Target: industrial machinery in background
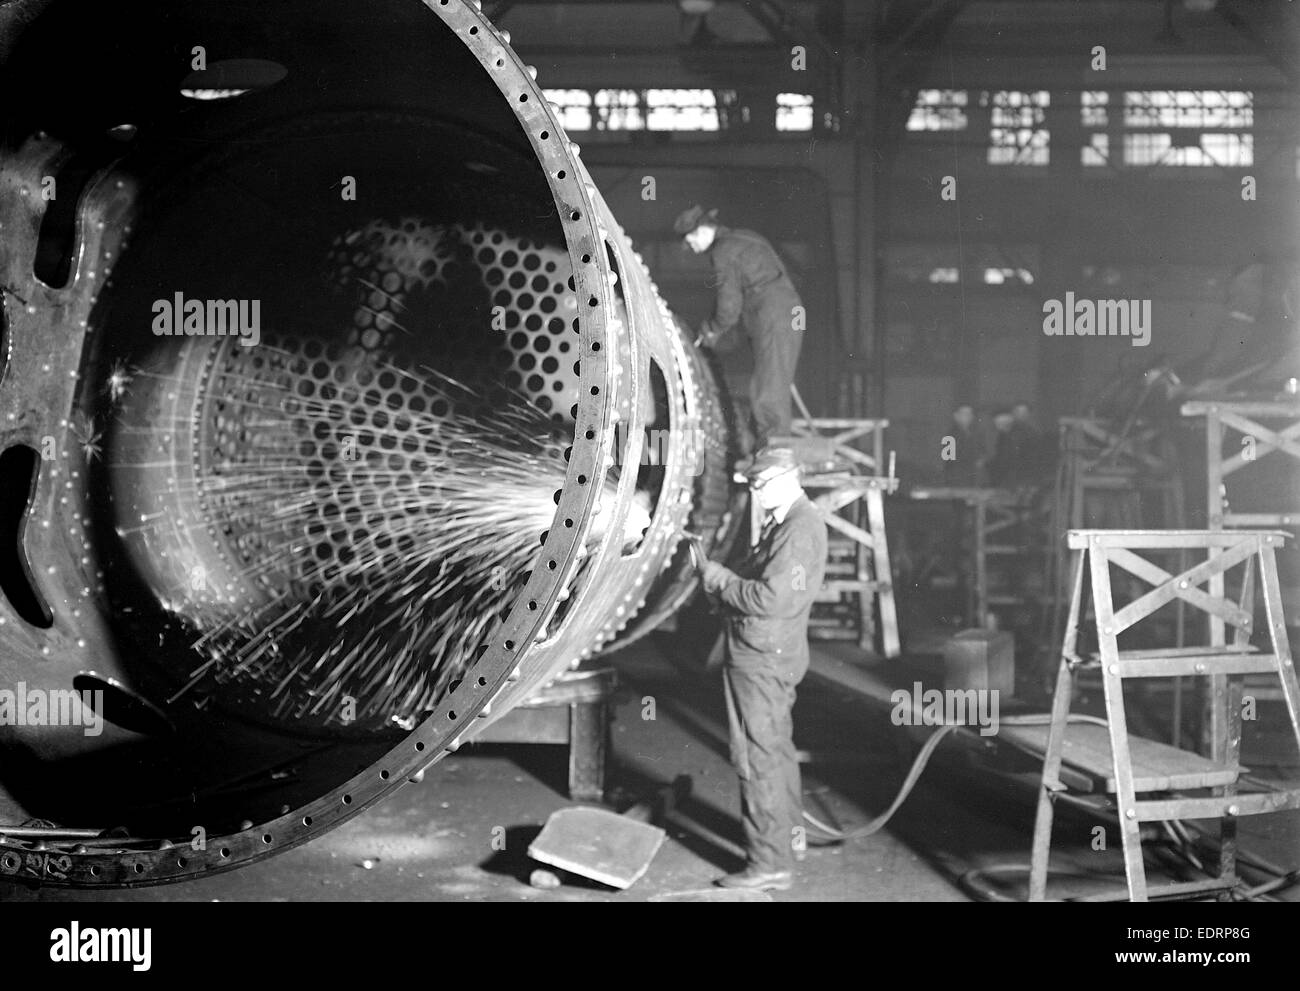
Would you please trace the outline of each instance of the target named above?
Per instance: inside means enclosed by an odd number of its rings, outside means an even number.
[[[644,634],[692,595],[695,577],[682,531],[698,534],[705,554],[724,557],[743,514],[733,511],[729,413],[715,376],[682,333],[526,67],[473,1],[394,0],[360,9],[341,0],[284,0],[248,7],[210,0],[115,7],[21,0],[0,7],[0,72],[8,99],[0,162],[0,687],[24,699],[88,692],[104,722],[97,736],[78,721],[13,718],[0,725],[0,877],[84,887],[172,882],[261,860],[357,815],[585,659]]]

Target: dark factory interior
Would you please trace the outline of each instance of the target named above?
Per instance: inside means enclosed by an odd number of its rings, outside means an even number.
[[[1291,647],[1300,635],[1300,12],[1286,0],[169,0],[0,0],[0,901],[17,903],[249,901],[628,902],[1300,901],[1300,696]]]

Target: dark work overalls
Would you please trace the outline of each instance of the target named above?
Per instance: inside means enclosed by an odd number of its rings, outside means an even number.
[[[761,871],[788,870],[793,854],[793,841],[802,820],[802,798],[799,769],[792,737],[792,711],[797,687],[810,665],[807,631],[810,608],[823,580],[827,550],[827,530],[819,510],[804,496],[793,504],[782,523],[769,523],[747,559],[716,592],[726,614],[727,661],[724,678],[730,730],[731,758],[740,778],[743,823],[749,864]]]
[[[703,342],[712,345],[729,333],[739,321],[744,324],[753,354],[754,368],[749,388],[757,449],[765,445],[772,435],[789,435],[791,431],[791,391],[803,338],[804,317],[801,299],[773,246],[763,237],[752,231],[719,226],[710,254],[714,265],[717,297],[714,316],[703,323]]]

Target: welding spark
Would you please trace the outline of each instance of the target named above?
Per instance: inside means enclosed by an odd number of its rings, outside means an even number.
[[[125,361],[117,360],[112,367],[108,379],[106,390],[113,403],[119,403],[128,393],[133,377],[129,372]]]
[[[100,442],[102,438],[102,432],[95,430],[95,419],[78,410],[74,417],[70,428],[88,462],[99,458],[102,453],[102,448]]]

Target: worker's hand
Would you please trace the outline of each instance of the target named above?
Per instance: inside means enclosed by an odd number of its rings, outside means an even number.
[[[712,328],[710,321],[706,320],[701,325],[695,342],[697,347],[703,347],[712,349],[716,343],[717,337]]]
[[[702,569],[702,579],[705,590],[710,593],[715,592],[725,584],[731,573],[726,567],[715,561],[706,561]]]

